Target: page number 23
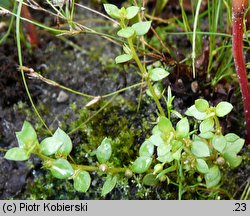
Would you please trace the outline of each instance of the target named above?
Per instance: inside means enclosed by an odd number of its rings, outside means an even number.
[[[236,209],[232,210],[238,212],[236,211],[241,212],[242,212],[247,210],[247,206],[246,203],[235,203],[235,208]]]

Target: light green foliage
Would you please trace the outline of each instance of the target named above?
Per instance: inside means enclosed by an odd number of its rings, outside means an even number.
[[[219,117],[223,117],[229,113],[230,113],[233,108],[233,107],[230,103],[226,102],[220,102],[216,107],[216,111],[215,111],[217,116]]]
[[[133,172],[141,174],[139,173],[143,173],[147,171],[150,166],[152,162],[152,158],[147,156],[141,156],[137,158],[133,164],[131,168]]]
[[[48,137],[46,138],[40,143],[40,147],[41,151],[44,155],[49,156],[55,154],[62,145],[64,143],[60,141],[53,137]]]
[[[155,69],[151,69],[149,72],[149,76],[152,81],[159,81],[168,76],[169,75],[169,71],[168,73],[165,69],[161,68],[153,68]]]
[[[22,130],[20,132],[16,132],[16,136],[18,141],[19,147],[24,149],[26,150],[30,150],[28,149],[34,148],[34,147],[37,143],[38,142],[36,133],[33,127],[29,122],[25,121],[23,125]]]
[[[67,157],[70,153],[72,149],[72,142],[70,138],[64,131],[59,128],[58,128],[55,133],[54,132],[53,138],[57,139],[57,140],[62,142],[62,144],[56,153],[56,154],[60,156]]]
[[[205,175],[206,184],[208,188],[211,188],[217,186],[221,179],[221,174],[220,170],[218,166],[215,166],[211,167],[207,173]]]
[[[137,36],[141,36],[146,34],[150,29],[151,25],[151,21],[141,21],[143,22],[139,22],[132,25],[132,27],[136,33]]]
[[[126,9],[126,19],[130,20],[131,19],[135,17],[138,13],[140,9],[139,7],[135,6],[131,6],[127,8]]]
[[[102,142],[100,146],[97,149],[96,154],[97,158],[100,163],[104,163],[108,161],[110,159],[112,152],[111,144],[110,139],[106,138],[105,138]]]
[[[112,4],[104,4],[104,8],[106,12],[110,17],[115,18],[120,18],[120,12],[117,6],[116,6]]]
[[[124,63],[132,59],[132,56],[128,54],[122,54],[124,55],[120,55],[115,58],[116,65],[117,64]]]
[[[55,160],[50,163],[48,168],[49,168],[53,176],[59,179],[67,179],[69,177],[73,175],[74,171],[71,165],[66,159],[60,158]]]
[[[104,196],[109,193],[115,188],[117,181],[117,176],[108,175],[105,181],[101,192],[101,196]]]
[[[5,159],[17,161],[21,161],[28,160],[30,156],[24,149],[16,147],[14,147],[7,151],[4,157]]]
[[[89,173],[85,171],[81,171],[73,178],[74,182],[74,187],[76,191],[77,189],[77,191],[85,193],[89,189],[91,182],[91,178]]]
[[[192,143],[192,147],[191,150],[193,154],[197,157],[206,157],[210,156],[210,151],[208,146],[207,143],[200,141],[195,141]]]
[[[135,32],[133,28],[131,27],[127,27],[125,28],[124,28],[118,31],[117,34],[119,36],[125,38],[130,38],[134,36]]]

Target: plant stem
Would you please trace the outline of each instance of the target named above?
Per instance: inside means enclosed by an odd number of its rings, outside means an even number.
[[[145,80],[147,83],[149,90],[151,93],[155,102],[160,113],[160,115],[165,116],[165,112],[164,111],[156,94],[155,93],[154,89],[152,85],[146,69],[145,66],[143,66],[138,56],[134,47],[134,46],[133,42],[131,38],[128,38],[128,43],[131,50],[131,51],[133,58],[137,64],[141,73],[142,73],[142,76],[145,77]]]
[[[182,184],[184,176],[183,177],[183,173],[182,162],[180,161],[176,162],[178,163],[178,167],[177,165],[179,173],[178,174],[178,200],[182,200],[183,186]]]
[[[232,3],[232,35],[233,35],[232,39],[233,53],[235,64],[236,71],[238,76],[240,87],[242,95],[244,109],[246,122],[246,130],[247,128],[246,141],[249,145],[250,143],[250,89],[248,83],[248,79],[245,64],[243,50],[243,25],[244,13],[246,9],[248,4],[248,0],[233,0]]]

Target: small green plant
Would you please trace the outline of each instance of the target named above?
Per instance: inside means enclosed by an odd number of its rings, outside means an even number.
[[[19,146],[8,150],[4,157],[9,160],[22,161],[28,160],[31,154],[39,156],[43,161],[43,167],[51,171],[52,175],[59,179],[66,179],[73,180],[74,189],[81,192],[86,192],[89,188],[91,184],[91,177],[89,173],[93,171],[106,175],[101,194],[104,196],[114,189],[118,180],[121,176],[129,178],[136,174],[145,174],[142,181],[146,185],[153,186],[165,181],[169,182],[171,181],[177,183],[179,190],[179,199],[181,199],[183,193],[190,187],[204,186],[208,188],[213,188],[219,185],[221,181],[223,171],[225,167],[235,168],[240,165],[242,158],[238,155],[244,144],[244,140],[232,133],[223,135],[218,118],[227,115],[232,109],[232,105],[227,102],[221,102],[215,107],[211,107],[206,100],[202,99],[195,100],[195,104],[186,111],[186,115],[192,117],[196,123],[192,131],[187,117],[182,117],[176,111],[172,110],[171,105],[172,98],[169,89],[169,113],[176,114],[181,117],[174,128],[170,118],[164,116],[160,116],[152,131],[152,135],[141,144],[139,151],[139,157],[128,167],[116,168],[109,161],[112,154],[112,140],[108,138],[104,139],[94,153],[97,159],[94,166],[75,164],[69,155],[72,149],[72,143],[70,137],[62,130],[59,127],[52,136],[44,139],[39,143],[36,133],[31,124],[25,121],[22,130],[16,133]],[[186,179],[198,175],[196,182],[192,182],[189,186]],[[176,173],[175,179],[170,180],[171,173]]]
[[[147,86],[146,92],[155,102],[158,109],[158,117],[152,130],[152,134],[141,144],[138,153],[138,157],[127,166],[120,164],[116,167],[112,161],[113,147],[113,141],[109,138],[104,138],[95,151],[87,152],[88,157],[93,157],[88,164],[76,164],[71,156],[73,146],[70,136],[59,128],[48,137],[39,142],[36,132],[30,123],[25,121],[21,131],[16,133],[19,146],[8,150],[5,155],[6,160],[25,161],[33,154],[41,158],[43,162],[43,168],[50,171],[55,178],[73,181],[74,190],[84,193],[88,191],[92,181],[90,172],[95,172],[105,178],[101,193],[102,197],[113,190],[121,178],[135,178],[137,182],[141,180],[144,185],[153,186],[163,183],[170,184],[178,187],[178,198],[182,199],[184,192],[202,187],[208,190],[217,189],[223,181],[223,173],[226,168],[235,168],[241,164],[242,157],[238,155],[244,144],[244,140],[235,134],[231,133],[224,135],[220,123],[219,118],[226,116],[234,108],[229,102],[221,102],[214,107],[209,105],[208,101],[201,99],[196,100],[194,105],[189,108],[183,116],[173,108],[173,98],[170,87],[167,91],[167,98],[164,94],[164,90],[161,81],[169,75],[165,65],[161,66],[148,65],[139,58],[138,51],[144,50],[134,44],[151,29],[151,21],[144,20],[140,14],[141,8],[136,6],[120,9],[113,4],[105,4],[104,7],[109,16],[118,21],[120,28],[117,35],[125,40],[123,44],[123,54],[116,57],[114,61],[118,64],[134,61],[139,69],[138,73]],[[73,17],[73,8],[71,13],[66,14],[68,18]],[[73,28],[73,21],[68,24]],[[62,13],[62,7],[58,12]],[[162,107],[164,101],[166,106]]]

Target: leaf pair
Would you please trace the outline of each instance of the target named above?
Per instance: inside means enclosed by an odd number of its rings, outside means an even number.
[[[59,128],[58,128],[52,137],[45,138],[41,143],[40,146],[41,151],[43,155],[49,156],[55,154],[59,155],[60,156],[67,157],[70,153],[72,149],[72,142],[70,138],[64,131]]]
[[[20,132],[16,132],[16,135],[18,142],[19,147],[15,147],[8,150],[5,155],[4,158],[9,159],[7,160],[21,161],[28,160],[33,150],[38,147],[38,142],[37,135],[33,127],[29,122],[25,121]]]

